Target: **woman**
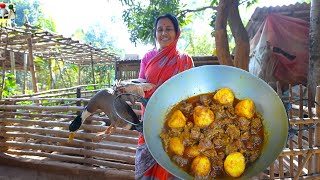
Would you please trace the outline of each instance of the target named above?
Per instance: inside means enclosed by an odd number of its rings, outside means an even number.
[[[156,89],[167,80],[173,76],[194,66],[192,58],[188,55],[177,50],[176,47],[180,34],[180,29],[178,21],[173,15],[169,14],[165,14],[157,18],[155,24],[155,30],[154,35],[158,44],[159,44],[159,49],[154,49],[145,54],[145,55],[141,61],[140,69],[139,78],[147,80],[146,82],[154,84],[154,88],[148,91],[145,91],[145,98],[150,98]],[[137,147],[135,167],[136,169],[135,178],[140,180],[155,179],[159,180],[170,179],[176,178],[173,176],[156,163],[149,151],[145,143],[144,139],[143,134],[140,134]]]

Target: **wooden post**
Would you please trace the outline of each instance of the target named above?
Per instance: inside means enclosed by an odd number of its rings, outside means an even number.
[[[24,54],[24,64],[23,65],[24,69],[23,67],[24,71],[23,82],[23,86],[22,93],[25,94],[26,94],[26,83],[27,71],[28,73],[27,69],[28,55],[26,54]]]
[[[77,98],[81,98],[81,88],[80,87],[76,89],[76,96]],[[76,104],[77,106],[81,106],[81,102],[79,101],[77,101]],[[77,111],[77,115],[80,115],[81,111]]]
[[[91,56],[90,54],[91,58],[91,65],[92,73],[92,77],[93,81],[92,81],[94,85],[95,83],[96,85],[95,80],[94,67],[93,56],[91,51]]]
[[[5,143],[7,141],[7,137],[4,136],[6,133],[6,132],[5,128],[1,128],[6,126],[6,123],[2,121],[0,121],[0,128],[1,126],[0,131],[0,143]],[[4,152],[8,150],[8,147],[6,146],[0,146],[0,152]],[[0,116],[2,118],[6,117],[5,116],[3,112]],[[6,111],[4,110],[3,110],[4,112]],[[5,102],[4,104],[6,104]],[[3,136],[1,136],[2,134]]]
[[[34,93],[38,92],[37,81],[36,75],[34,62],[33,59],[33,55],[32,40],[32,36],[31,34],[29,38],[27,38],[28,49],[29,61],[29,66],[32,78],[33,87],[33,91]]]
[[[5,60],[1,60],[2,70],[2,77],[1,81],[0,94],[0,101],[2,98],[3,90],[5,86],[5,75],[6,77],[5,72]],[[1,54],[1,50],[0,52]]]
[[[78,64],[78,85],[81,85],[81,66],[82,65]]]
[[[10,56],[11,68],[11,72],[14,76],[15,77],[16,77],[15,64],[15,59],[14,52],[10,51]]]
[[[48,66],[50,77],[50,84],[49,85],[50,89],[54,89],[54,83],[53,80],[54,82],[53,78],[52,69],[51,65],[52,61],[50,58],[48,61]]]
[[[3,129],[5,128],[1,128],[0,130],[0,143],[5,143],[7,139],[7,137],[1,136],[1,134],[5,134],[4,135],[6,134],[6,130]],[[4,152],[8,150],[8,147],[6,146],[0,146],[0,152]],[[0,122],[0,127],[2,127],[6,126],[6,123],[4,122]]]
[[[65,81],[64,76],[63,78],[63,74],[61,68],[59,64],[59,61],[58,60],[56,61],[57,63],[60,74],[61,79],[63,83],[64,87],[67,87]]]
[[[314,135],[315,147],[320,147],[320,124],[318,123],[315,128]],[[315,174],[319,174],[320,172],[320,154],[316,154],[315,157]],[[317,86],[316,88],[316,92],[315,101],[319,104],[320,104],[320,86]],[[316,104],[315,103],[316,111],[316,117],[320,118],[320,109],[319,105]]]
[[[111,83],[110,74],[110,65],[107,72],[108,85],[109,89],[111,87]]]
[[[119,79],[117,80],[121,79],[121,75],[119,70],[118,67],[117,63],[117,59],[116,58],[114,67],[115,75],[115,79]],[[118,75],[118,73],[119,73],[119,74]]]

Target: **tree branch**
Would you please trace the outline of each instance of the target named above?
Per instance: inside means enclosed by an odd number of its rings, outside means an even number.
[[[217,7],[215,6],[204,6],[206,7],[202,7],[197,9],[189,9],[183,10],[182,9],[181,14],[185,14],[191,12],[195,12],[202,11],[208,9],[217,10]]]

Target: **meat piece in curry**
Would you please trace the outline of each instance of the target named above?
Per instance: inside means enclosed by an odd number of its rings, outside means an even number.
[[[236,98],[230,88],[223,88],[214,92],[199,95],[191,97],[182,101],[172,108],[167,115],[164,126],[160,135],[164,149],[174,163],[186,172],[197,179],[216,179],[228,177],[238,177],[255,161],[259,158],[264,141],[264,135],[263,120],[260,114],[256,112],[253,100],[247,98],[242,100]],[[229,169],[231,163],[235,162],[234,159],[242,160],[232,166],[234,167]]]

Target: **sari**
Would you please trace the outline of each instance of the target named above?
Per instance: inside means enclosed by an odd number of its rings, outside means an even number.
[[[146,54],[141,63],[141,67],[139,75],[139,78],[144,78],[147,82],[152,83],[156,85],[156,87],[149,91],[145,91],[145,98],[150,98],[157,88],[170,78],[177,74],[193,67],[194,66],[192,58],[188,55],[177,50],[176,47],[177,42],[180,35],[180,29],[179,29],[175,39],[171,44],[158,52],[154,50]],[[177,178],[172,175],[159,165],[152,156],[147,147],[145,143],[143,134],[139,134],[138,146],[136,151],[135,170],[135,178],[141,180],[172,180]],[[142,106],[142,114],[144,113],[144,109]]]

